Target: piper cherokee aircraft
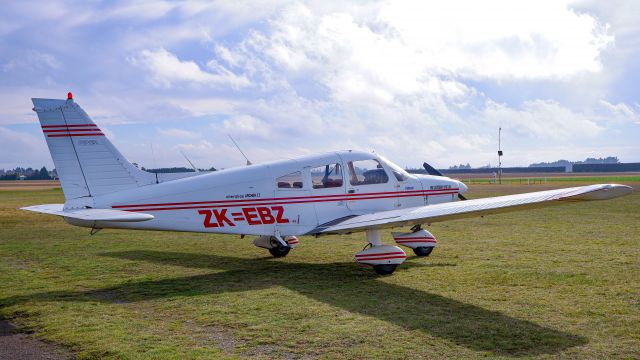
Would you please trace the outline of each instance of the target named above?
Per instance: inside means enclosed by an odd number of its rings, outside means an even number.
[[[367,247],[354,255],[357,263],[371,266],[379,275],[391,274],[408,256],[399,246],[381,244],[381,230],[389,228],[408,228],[403,232],[393,232],[392,236],[397,245],[412,249],[417,256],[428,256],[437,244],[436,238],[421,226],[436,222],[579,201],[610,199],[631,193],[632,189],[625,185],[603,184],[470,200],[463,198],[467,187],[461,182],[444,176],[411,174],[380,155],[356,151],[338,151],[206,173],[190,173],[179,175],[150,173],[139,169],[127,161],[69,94],[66,100],[33,98],[33,103],[62,186],[66,203],[29,206],[21,209],[60,216],[71,225],[91,228],[91,234],[104,228],[181,231],[249,235],[255,236],[254,244],[269,251],[275,257],[284,257],[299,243],[298,236],[366,232]]]

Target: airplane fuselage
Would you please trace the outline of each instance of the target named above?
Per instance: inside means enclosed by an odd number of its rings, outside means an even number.
[[[258,235],[302,235],[314,233],[314,229],[338,219],[381,211],[401,209],[454,201],[459,193],[466,191],[466,186],[460,182],[446,177],[409,174],[396,165],[375,154],[355,151],[341,151],[225,170],[84,199],[78,199],[67,203],[67,207],[109,208],[151,214],[155,216],[153,220],[133,223],[119,222],[98,222],[68,219],[69,223],[80,226],[100,228],[118,228]]]

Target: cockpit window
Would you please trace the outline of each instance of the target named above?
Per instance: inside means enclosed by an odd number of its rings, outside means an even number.
[[[388,160],[384,158],[382,158],[382,160],[391,170],[393,174],[399,182],[401,182],[405,181],[410,178],[409,174],[403,169],[397,165]]]
[[[293,172],[277,178],[276,181],[277,187],[280,189],[294,189],[303,187],[303,179],[301,171],[296,171],[298,172]]]
[[[350,184],[355,186],[360,185],[380,184],[387,183],[389,179],[381,164],[375,159],[354,161],[348,163],[350,178]]]
[[[338,163],[334,164],[329,164],[317,167],[311,169],[311,175],[313,187],[314,189],[329,188],[342,187],[343,183],[342,166]]]

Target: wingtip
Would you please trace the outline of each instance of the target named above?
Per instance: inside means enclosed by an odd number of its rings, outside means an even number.
[[[571,197],[575,199],[586,200],[604,200],[611,199],[631,194],[633,190],[632,186],[617,184],[598,184],[593,186],[592,190]]]

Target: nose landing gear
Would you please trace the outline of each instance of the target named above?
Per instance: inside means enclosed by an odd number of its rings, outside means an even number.
[[[437,245],[437,240],[431,233],[417,225],[412,228],[412,232],[405,233],[401,232],[392,232],[392,235],[397,244],[411,248],[417,256],[429,256],[430,254]]]

